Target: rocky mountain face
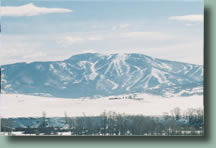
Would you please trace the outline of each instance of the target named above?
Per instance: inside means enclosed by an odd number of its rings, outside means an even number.
[[[2,72],[2,93],[14,93],[35,95],[73,98],[88,97],[105,96],[138,93],[145,93],[169,97],[170,96],[178,96],[203,95],[203,66],[159,59],[154,58],[141,54],[118,54],[104,55],[93,53],[86,53],[84,54],[75,55],[70,58],[63,61],[47,62],[19,63],[1,66]]]

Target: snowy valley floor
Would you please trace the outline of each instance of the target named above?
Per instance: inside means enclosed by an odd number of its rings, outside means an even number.
[[[82,115],[89,116],[97,116],[101,114],[105,111],[107,112],[112,111],[118,113],[123,113],[129,115],[144,115],[155,116],[162,115],[165,113],[170,113],[170,111],[177,107],[181,109],[181,111],[185,111],[190,108],[195,108],[195,109],[199,108],[203,109],[203,96],[178,97],[169,98],[165,98],[157,96],[153,96],[145,94],[137,94],[136,97],[140,99],[113,99],[123,96],[113,96],[94,99],[83,98],[79,99],[73,99],[55,98],[32,96],[16,94],[2,94],[0,98],[0,116],[4,118],[30,117],[41,117],[43,112],[45,112],[47,117],[64,117],[66,112],[68,117],[84,116]]]

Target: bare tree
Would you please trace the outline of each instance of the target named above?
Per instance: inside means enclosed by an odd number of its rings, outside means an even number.
[[[171,112],[172,114],[175,118],[175,120],[179,120],[181,117],[181,109],[178,107],[174,108]]]

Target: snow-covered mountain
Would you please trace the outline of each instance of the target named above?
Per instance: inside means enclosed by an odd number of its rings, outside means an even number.
[[[2,89],[3,93],[15,93],[37,95],[44,96],[67,97],[73,98],[86,97],[105,96],[138,93],[145,93],[163,96],[178,96],[203,95],[203,66],[165,60],[154,58],[141,54],[116,54],[104,55],[93,53],[86,53],[84,54],[75,55],[70,58],[63,61],[47,62],[19,63],[2,66]]]

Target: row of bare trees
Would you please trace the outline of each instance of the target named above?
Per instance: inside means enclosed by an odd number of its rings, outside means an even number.
[[[1,127],[3,132],[7,132],[11,135],[12,131],[23,131],[24,134],[41,135],[39,134],[48,135],[61,135],[61,133],[68,133],[71,135],[91,135],[114,136],[112,135],[119,136],[141,135],[152,136],[181,135],[203,135],[203,127],[204,117],[202,109],[189,109],[185,112],[182,112],[179,108],[175,108],[170,114],[167,113],[162,116],[153,116],[133,115],[118,114],[114,112],[103,112],[100,116],[96,116],[88,117],[90,116],[74,117],[68,117],[66,112],[64,119],[63,117],[64,126],[55,126],[51,124],[51,118],[47,118],[45,113],[43,113],[43,117],[39,120],[40,122],[37,127],[28,126],[24,128],[16,127],[12,119],[2,119]]]

